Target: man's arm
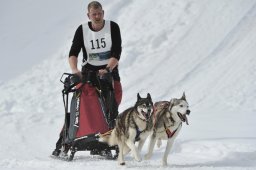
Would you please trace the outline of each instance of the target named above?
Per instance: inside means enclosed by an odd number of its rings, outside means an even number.
[[[73,39],[71,48],[69,54],[69,63],[71,70],[73,74],[79,74],[77,75],[81,76],[81,72],[77,67],[78,61],[78,57],[77,57],[82,47],[83,43],[82,29],[82,25],[80,25],[76,31]]]
[[[78,60],[76,56],[70,56],[69,59],[69,63],[72,73],[76,73],[80,71],[78,69],[77,66]]]
[[[118,64],[120,57],[122,49],[121,45],[122,43],[120,30],[119,26],[115,22],[111,21],[111,36],[112,40],[111,57],[106,67],[107,69],[108,67],[111,72]],[[102,70],[99,70],[99,74],[101,75],[105,74],[108,70],[104,69],[100,69]]]
[[[82,76],[81,72],[77,67],[78,60],[76,56],[70,56],[69,59],[69,64],[73,74],[78,74],[81,78]]]
[[[101,69],[98,71],[100,76],[102,76],[110,71],[112,71],[118,64],[118,60],[116,58],[112,57],[111,57],[108,62],[108,65],[107,63],[106,69]]]
[[[116,58],[112,57],[109,59],[109,61],[106,67],[110,69],[111,70],[113,70],[118,64],[118,60]]]

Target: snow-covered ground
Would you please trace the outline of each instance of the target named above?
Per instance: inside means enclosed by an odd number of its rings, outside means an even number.
[[[184,126],[174,145],[168,159],[169,164],[168,168],[175,169],[190,169],[194,170],[203,169],[225,170],[232,169],[256,169],[256,136],[255,132],[256,106],[256,0],[167,0],[155,1],[151,0],[128,1],[114,0],[110,1],[104,0],[105,18],[116,21],[120,25],[123,42],[123,51],[120,63],[120,71],[123,87],[123,99],[120,107],[120,111],[134,104],[138,91],[142,96],[150,92],[154,101],[165,100],[181,96],[185,90],[190,107],[189,126]],[[49,0],[36,1],[24,0],[11,0],[3,2],[0,8],[0,46],[1,50],[0,109],[0,134],[2,138],[0,142],[0,169],[26,170],[101,169],[105,170],[119,168],[116,161],[103,160],[97,157],[91,157],[88,152],[78,152],[73,162],[67,162],[51,159],[49,156],[53,149],[64,119],[64,111],[61,94],[62,86],[59,80],[63,72],[70,72],[67,61],[69,49],[75,30],[80,23],[87,21],[86,14],[87,1]],[[136,162],[128,155],[126,164],[123,168],[142,169],[167,169],[160,166],[161,159],[165,146],[165,141],[163,146],[155,149],[154,155],[151,160]],[[147,142],[142,151],[143,156],[146,152]]]

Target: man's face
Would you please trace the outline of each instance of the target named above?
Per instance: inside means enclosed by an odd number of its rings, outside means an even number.
[[[93,22],[91,23],[98,24],[103,23],[104,13],[104,11],[100,8],[90,8],[89,13],[88,11],[88,15],[89,19]]]

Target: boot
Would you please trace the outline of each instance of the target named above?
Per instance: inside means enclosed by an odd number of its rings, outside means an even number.
[[[58,157],[61,151],[62,150],[55,149],[52,153],[52,155]]]
[[[105,157],[107,159],[113,159],[113,157],[112,153],[110,149],[105,149],[101,151],[99,155]]]

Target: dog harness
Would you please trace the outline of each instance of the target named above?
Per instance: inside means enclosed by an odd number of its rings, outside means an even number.
[[[168,138],[169,138],[173,137],[176,132],[181,125],[182,127],[182,123],[180,123],[178,127],[173,131],[172,131],[167,127],[166,126],[164,122],[165,133],[166,132]]]
[[[140,131],[138,126],[137,126],[135,122],[134,121],[136,132],[135,141],[139,141],[140,139],[140,134],[144,132],[147,128],[143,129],[145,130]]]
[[[172,105],[170,106],[170,102],[166,101],[161,101],[163,102],[159,102],[155,103],[154,107],[155,109],[154,108],[154,113],[155,113],[156,113],[157,109],[156,108],[160,107],[161,111],[162,110],[168,109],[169,105],[171,108],[172,106]],[[164,128],[168,138],[169,138],[173,137],[176,132],[178,129],[182,124],[181,122],[178,127],[173,131],[172,131],[167,127],[165,123],[164,124]],[[154,116],[156,120],[156,114],[155,114],[154,115]],[[154,126],[156,125],[155,123],[157,122],[154,122]],[[173,121],[175,120],[170,120]]]
[[[140,134],[144,132],[147,128],[143,129],[145,130],[140,131],[138,126],[137,125],[133,119],[133,122],[135,126],[136,131],[135,142],[140,140]],[[140,118],[138,119],[141,119],[142,121],[146,121]]]
[[[135,141],[139,141],[140,139],[140,134],[145,130],[142,131],[141,132],[137,126],[136,128],[136,134]]]

